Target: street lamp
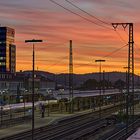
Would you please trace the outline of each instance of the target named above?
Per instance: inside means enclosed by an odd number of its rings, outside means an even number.
[[[43,42],[43,40],[39,40],[34,39],[30,40],[25,40],[25,43],[33,43],[32,54],[33,52],[32,65],[33,63],[32,68],[32,140],[34,140],[34,90],[35,92],[34,85],[34,75],[35,61],[35,55],[34,44],[36,43]]]
[[[105,60],[97,59],[99,60],[95,60],[95,62],[99,62],[100,66],[99,67],[99,74],[100,72],[99,77],[99,82],[100,80],[99,85],[100,89],[99,98],[100,102],[99,100],[99,117],[101,120],[101,66],[102,62],[105,62]]]

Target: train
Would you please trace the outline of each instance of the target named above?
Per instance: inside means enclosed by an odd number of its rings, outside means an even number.
[[[140,138],[140,128],[138,128],[137,131],[127,138],[127,140],[139,140]]]

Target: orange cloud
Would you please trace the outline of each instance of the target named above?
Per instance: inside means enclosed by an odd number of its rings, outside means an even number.
[[[116,70],[123,71],[122,67],[127,65],[128,47],[124,48],[110,56],[104,57],[124,45],[128,43],[128,30],[124,31],[122,27],[118,27],[117,32],[108,29],[103,27],[98,26],[83,19],[59,7],[48,1],[40,0],[41,1],[33,0],[29,1],[25,0],[21,2],[17,0],[12,1],[0,1],[0,12],[1,24],[5,26],[9,26],[15,28],[16,32],[16,42],[17,50],[17,70],[25,70],[32,69],[32,44],[26,44],[23,42],[27,39],[42,39],[46,42],[38,44],[35,44],[36,58],[36,67],[39,67],[40,70],[46,70],[53,72],[68,71],[69,51],[69,40],[73,40],[74,72],[79,73],[92,72],[98,71],[98,66],[92,67],[93,60],[103,58],[107,60],[103,67],[108,71]],[[79,6],[83,9],[99,18],[104,20],[110,23],[113,22],[134,22],[134,40],[137,45],[135,47],[135,63],[136,72],[138,72],[140,59],[139,54],[139,35],[140,30],[139,7],[140,3],[139,1],[132,2],[131,0],[125,1],[118,1],[100,0],[95,0],[94,2],[91,0],[73,0],[74,3]],[[59,3],[70,9],[75,12],[97,23],[102,24],[98,21],[85,14],[63,1],[59,1]],[[114,28],[110,25],[104,25],[112,29]],[[64,57],[67,57],[62,61],[60,59]],[[79,64],[81,67],[77,68]],[[135,4],[135,2],[139,3],[139,4]]]

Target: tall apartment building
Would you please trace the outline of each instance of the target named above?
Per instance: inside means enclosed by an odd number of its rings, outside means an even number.
[[[7,27],[0,27],[0,73],[15,73],[16,71],[16,45],[15,47],[14,42],[15,30],[11,28]]]

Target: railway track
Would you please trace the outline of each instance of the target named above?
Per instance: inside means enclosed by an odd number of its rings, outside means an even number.
[[[104,140],[127,140],[125,139],[131,135],[131,134],[135,132],[135,131],[140,125],[140,119],[135,120],[133,123],[132,123],[128,125],[128,129],[126,133],[126,127],[120,130],[109,137]]]
[[[37,140],[62,140],[63,137],[63,140],[68,139],[67,135],[72,140],[76,140],[75,137],[78,139],[84,135],[86,135],[89,131],[93,130],[92,132],[96,131],[96,128],[104,127],[106,122],[105,119],[107,117],[112,113],[118,110],[119,109],[119,105],[116,105],[102,110],[102,116],[104,116],[100,121],[99,117],[98,119],[99,113],[98,111],[92,112],[85,114],[79,115],[66,119],[58,121],[58,123],[53,125],[46,126],[35,129],[34,134],[34,139]],[[2,140],[31,140],[31,131],[32,130],[28,131],[11,136],[0,139]],[[81,134],[78,132],[82,132]]]
[[[107,126],[106,122],[107,121],[103,119],[103,120],[96,121],[96,123],[94,124],[90,124],[90,126],[85,128],[85,129],[82,130],[81,127],[79,131],[76,132],[78,133],[75,133],[69,136],[67,136],[63,139],[70,140],[80,140],[85,138],[85,136],[90,135],[92,132],[92,136],[94,134],[99,130],[106,127]]]
[[[3,120],[1,124],[0,125],[0,129],[8,127],[12,126],[11,127],[15,125],[24,123],[25,122],[30,122],[31,120],[31,115],[28,115],[24,116],[16,118],[9,119]]]
[[[89,127],[94,126],[94,127],[100,124],[96,124],[99,123],[101,124],[99,125],[104,124],[105,124],[105,119],[100,120],[102,121],[101,123],[99,119],[97,119],[95,120],[85,121],[78,124],[79,123],[76,123],[72,125],[72,124],[68,126],[65,126],[64,129],[59,130],[61,129],[52,132],[47,135],[45,133],[37,136],[36,138],[35,136],[35,140],[60,140],[67,139],[68,136],[70,138],[71,135],[75,134],[75,132],[81,132],[79,131],[84,130],[88,128]]]

